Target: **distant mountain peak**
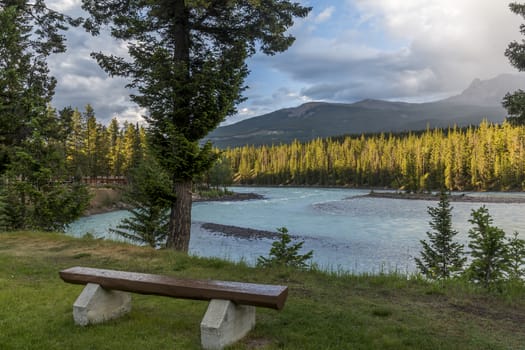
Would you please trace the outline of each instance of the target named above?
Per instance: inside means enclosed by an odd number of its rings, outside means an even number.
[[[446,101],[461,104],[486,106],[501,105],[501,102],[506,93],[514,91],[521,88],[525,88],[525,75],[519,74],[501,74],[491,79],[483,80],[478,78],[474,79],[468,87],[460,94],[446,99]]]
[[[461,94],[443,100],[421,103],[396,102],[373,99],[365,99],[352,104],[346,103],[309,102],[293,108],[280,109],[264,115],[244,120],[238,123],[218,128],[209,135],[208,139],[221,148],[246,145],[267,145],[292,142],[293,140],[308,141],[318,137],[331,137],[346,134],[356,135],[364,133],[393,132],[412,130],[423,130],[429,127],[441,127],[477,125],[484,119],[498,123],[504,120],[506,112],[500,103],[506,93],[525,87],[525,74],[503,74],[488,80],[474,79],[471,83]]]
[[[362,108],[380,110],[385,109],[389,109],[403,107],[407,105],[409,105],[409,103],[405,102],[395,102],[383,100],[373,99],[365,99],[352,104],[355,106],[361,107]]]
[[[312,109],[320,105],[322,105],[326,103],[324,102],[308,102],[296,107],[287,109],[289,118],[290,117],[301,117],[307,114]]]
[[[467,90],[470,89],[475,89],[480,86],[482,82],[481,79],[477,78],[475,78],[471,83],[467,89]]]

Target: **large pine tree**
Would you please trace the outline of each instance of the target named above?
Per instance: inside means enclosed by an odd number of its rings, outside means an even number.
[[[245,78],[248,72],[245,60],[259,49],[264,53],[270,55],[286,50],[295,40],[285,32],[293,23],[294,17],[305,17],[310,9],[285,0],[196,1],[186,0],[157,1],[127,0],[108,0],[102,1],[82,0],[83,8],[91,14],[90,20],[86,22],[86,28],[94,34],[98,34],[102,25],[109,25],[113,37],[127,41],[130,60],[101,53],[93,54],[100,66],[112,75],[130,77],[130,86],[139,92],[132,96],[133,100],[148,111],[146,119],[149,125],[149,139],[151,147],[161,165],[170,175],[175,199],[171,206],[168,247],[183,251],[188,251],[191,223],[191,192],[193,179],[207,170],[213,163],[216,157],[209,144],[200,145],[199,141],[229,115],[235,113],[235,105],[241,101]]]
[[[60,119],[55,110],[49,107],[56,83],[55,79],[49,75],[46,59],[49,55],[65,51],[64,37],[61,31],[66,29],[67,24],[77,25],[78,22],[46,7],[45,2],[41,0],[31,1],[9,0],[0,2],[0,176],[0,200],[3,211],[0,215],[3,221],[0,225],[7,229],[34,228],[49,230],[59,230],[81,213],[87,203],[87,190],[81,186],[71,186],[64,184],[65,177],[64,146],[62,136]]]

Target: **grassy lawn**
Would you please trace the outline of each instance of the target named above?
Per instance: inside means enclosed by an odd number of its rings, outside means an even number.
[[[257,269],[240,264],[232,264],[221,260],[190,257],[168,251],[161,251],[101,240],[77,239],[57,234],[19,232],[15,233],[0,233],[0,349],[200,349],[199,326],[208,302],[133,294],[133,311],[120,319],[96,326],[80,327],[75,325],[72,318],[72,304],[84,287],[65,283],[58,276],[59,270],[73,266],[85,266],[164,274],[190,278],[218,279],[249,282],[283,284],[290,286],[288,301],[281,312],[261,308],[257,309],[257,325],[253,331],[232,349],[494,349],[525,349],[525,289],[514,289],[512,295],[490,294],[458,282],[450,283],[445,286],[430,284],[419,279],[388,275],[373,276],[333,275],[315,271],[303,272],[285,270]]]

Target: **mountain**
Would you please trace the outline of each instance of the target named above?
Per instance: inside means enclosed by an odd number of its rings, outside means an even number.
[[[222,148],[237,146],[288,143],[295,139],[306,141],[319,137],[326,137],[350,134],[420,130],[430,127],[466,126],[478,124],[484,119],[494,122],[503,122],[506,112],[501,105],[502,99],[506,93],[525,86],[525,76],[505,74],[485,81],[476,79],[461,94],[437,101],[425,103],[394,102],[369,99],[350,104],[315,102],[307,103],[295,108],[283,109],[216,129],[208,137],[217,147]]]
[[[463,91],[460,95],[454,96],[444,100],[446,102],[466,105],[489,106],[500,106],[502,100],[506,93],[525,88],[525,79],[523,75],[502,74],[492,79],[486,80],[474,79],[467,89]]]

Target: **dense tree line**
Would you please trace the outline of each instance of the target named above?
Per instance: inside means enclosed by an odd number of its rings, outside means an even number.
[[[78,109],[64,108],[59,114],[65,133],[63,138],[67,169],[70,176],[80,177],[109,176],[127,176],[132,169],[136,167],[144,157],[146,145],[146,133],[144,127],[137,124],[125,122],[121,126],[117,119],[113,118],[108,126],[99,123],[91,106],[87,105],[83,114]]]
[[[508,123],[496,125],[483,122],[477,127],[427,130],[421,133],[389,134],[331,139],[317,139],[307,143],[292,142],[293,144],[256,147],[248,146],[225,150],[223,155],[231,164],[236,183],[243,184],[276,185],[309,185],[370,187],[374,186],[398,188],[410,191],[421,191],[444,188],[451,190],[521,190],[525,184],[525,126],[513,126]]]

